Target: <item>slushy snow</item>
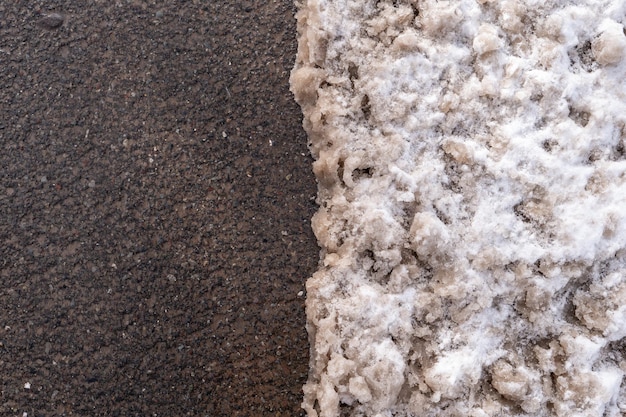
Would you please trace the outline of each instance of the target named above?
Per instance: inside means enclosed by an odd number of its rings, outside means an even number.
[[[319,209],[311,222],[321,248],[320,268],[307,282],[307,323],[311,344],[311,369],[302,404],[309,417],[362,416],[463,416],[478,417],[519,416],[600,417],[626,414],[626,209],[626,0],[303,0],[297,13],[299,37],[297,61],[291,77],[292,92],[301,106],[318,184]]]

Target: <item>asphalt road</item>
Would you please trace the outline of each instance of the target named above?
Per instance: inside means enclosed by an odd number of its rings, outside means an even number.
[[[75,0],[31,1],[0,1],[0,309],[0,416],[300,416],[301,389],[308,373],[308,348],[304,311],[304,282],[317,266],[318,249],[309,226],[316,188],[299,111],[287,86],[296,46],[294,7],[290,0],[188,1]]]

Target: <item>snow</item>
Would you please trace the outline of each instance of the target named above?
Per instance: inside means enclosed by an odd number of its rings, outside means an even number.
[[[318,182],[319,210],[311,222],[322,251],[320,269],[307,281],[307,316],[312,360],[303,405],[309,416],[331,417],[349,409],[349,415],[442,416],[621,415],[625,410],[626,265],[626,0],[501,0],[415,1],[307,0],[298,6],[299,53],[291,78],[292,91],[302,109]]]

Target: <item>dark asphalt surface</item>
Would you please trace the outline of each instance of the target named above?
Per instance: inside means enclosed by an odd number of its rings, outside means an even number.
[[[0,416],[299,416],[302,389],[308,370],[308,347],[304,311],[304,283],[317,265],[318,249],[309,226],[316,190],[299,109],[287,87],[296,47],[294,7],[290,0],[208,1],[70,0],[0,2],[0,389]]]

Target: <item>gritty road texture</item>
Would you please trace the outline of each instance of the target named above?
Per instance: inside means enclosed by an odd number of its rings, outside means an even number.
[[[191,0],[164,1],[98,0],[90,2],[18,0],[0,3],[0,307],[0,416],[171,416],[298,416],[308,369],[308,347],[304,311],[304,282],[317,265],[318,249],[308,223],[315,207],[315,186],[299,111],[287,86],[296,48],[292,1],[257,0],[224,2]]]

